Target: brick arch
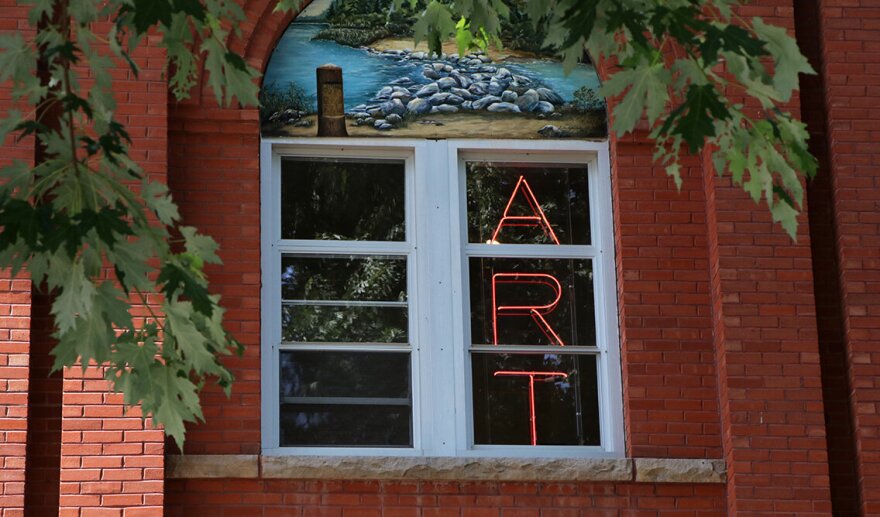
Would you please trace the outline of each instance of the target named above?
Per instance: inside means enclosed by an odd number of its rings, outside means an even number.
[[[273,12],[278,0],[248,0],[245,12],[249,20],[254,19],[253,28],[245,42],[238,48],[235,44],[231,45],[232,49],[243,55],[248,63],[264,74],[277,42],[289,25],[299,13],[293,12],[282,14]],[[303,4],[303,9],[309,4],[310,0]]]
[[[248,64],[263,74],[278,40],[299,12],[278,13],[273,11],[279,0],[242,0],[241,5],[245,18],[240,27],[240,35],[231,34],[227,42],[230,51],[236,52],[243,57]],[[210,106],[215,104],[214,94],[206,80],[205,63],[203,59],[199,66],[198,83],[194,88],[192,97],[179,103],[190,105],[194,104]],[[178,104],[169,92],[169,104]],[[305,8],[312,0],[306,0],[301,7]]]

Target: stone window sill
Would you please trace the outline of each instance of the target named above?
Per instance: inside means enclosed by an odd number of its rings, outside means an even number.
[[[536,482],[635,482],[668,483],[725,483],[726,469],[723,459],[638,458],[612,459],[566,459],[443,457],[363,457],[307,456],[213,455],[175,455],[166,457],[166,478],[171,479],[212,478],[318,479],[421,480]]]

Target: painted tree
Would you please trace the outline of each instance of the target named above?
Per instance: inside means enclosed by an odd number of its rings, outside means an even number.
[[[245,18],[234,0],[32,0],[29,20],[34,32],[0,34],[0,83],[9,83],[16,107],[0,118],[0,138],[35,136],[36,164],[14,163],[0,170],[0,267],[29,274],[35,285],[54,294],[52,310],[56,327],[55,368],[107,364],[107,378],[129,405],[137,405],[181,445],[184,440],[184,423],[201,420],[199,390],[211,378],[228,391],[233,379],[219,358],[240,346],[223,330],[223,312],[217,296],[210,294],[204,266],[219,263],[214,240],[183,224],[165,185],[146,176],[128,154],[129,137],[116,115],[111,70],[121,61],[136,75],[139,67],[131,57],[149,32],[157,34],[166,54],[170,91],[180,100],[195,86],[202,61],[208,83],[220,105],[256,105],[259,74],[227,47],[227,40]],[[798,74],[813,71],[784,29],[736,14],[742,0],[530,0],[523,3],[534,27],[547,36],[544,44],[571,66],[586,55],[612,65],[601,94],[618,98],[613,111],[613,130],[623,136],[645,118],[657,147],[656,158],[680,186],[680,157],[710,149],[717,173],[730,175],[758,203],[762,201],[792,238],[796,237],[798,211],[803,203],[803,178],[814,175],[817,163],[807,151],[805,127],[783,108],[798,86]],[[421,13],[414,34],[437,52],[444,41],[454,37],[462,48],[497,41],[502,21],[511,12],[505,0],[407,0]],[[132,318],[133,303],[147,306],[146,294],[162,293],[161,309],[140,326]],[[748,109],[727,97],[732,93],[753,100],[757,109]],[[276,10],[298,9],[301,0],[280,0]],[[388,9],[398,8],[403,0],[393,0]]]

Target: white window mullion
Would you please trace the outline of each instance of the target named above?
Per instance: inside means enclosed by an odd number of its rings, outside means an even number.
[[[456,368],[452,327],[452,301],[449,287],[453,279],[450,260],[451,231],[449,227],[450,209],[448,201],[449,189],[445,174],[446,141],[427,141],[415,151],[417,187],[415,197],[419,208],[416,218],[418,261],[418,297],[420,305],[417,315],[419,325],[420,365],[423,393],[421,398],[424,453],[432,455],[454,455],[454,444],[455,402],[451,394]]]
[[[454,346],[453,354],[455,363],[458,367],[455,371],[452,393],[457,410],[455,416],[455,455],[465,455],[473,442],[471,420],[472,409],[471,388],[470,340],[469,287],[467,257],[463,250],[467,238],[466,197],[464,193],[464,172],[465,162],[459,150],[459,143],[453,141],[448,144],[447,155],[447,167],[450,214],[449,225],[451,230],[450,259],[453,281],[451,285],[453,342]]]
[[[277,252],[277,243],[280,233],[277,216],[280,212],[280,156],[275,152],[271,144],[264,141],[261,145],[261,174],[260,178],[261,202],[261,302],[263,309],[263,315],[261,321],[261,389],[262,393],[261,444],[263,449],[277,449],[279,445],[279,413],[278,366],[280,358],[277,344],[280,340],[280,325],[274,325],[269,322],[278,320],[273,311],[280,310],[281,295],[278,276],[281,255]]]
[[[618,456],[623,456],[625,448],[625,438],[623,410],[617,289],[614,250],[614,228],[609,154],[607,147],[597,151],[595,158],[589,163],[592,186],[591,207],[592,229],[600,255],[594,260],[596,305],[597,309],[597,340],[602,351],[599,363],[601,427],[604,449]]]

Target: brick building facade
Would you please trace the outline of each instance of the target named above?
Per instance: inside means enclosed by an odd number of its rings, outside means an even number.
[[[184,457],[134,414],[124,415],[120,397],[108,393],[99,370],[64,372],[61,421],[37,417],[54,403],[41,397],[41,382],[29,381],[46,355],[45,301],[33,294],[28,279],[0,276],[0,516],[16,516],[57,492],[63,515],[275,515],[347,517],[476,517],[626,515],[875,515],[880,513],[880,285],[880,137],[874,119],[880,117],[880,5],[870,0],[756,0],[742,11],[791,29],[819,75],[802,81],[801,96],[790,105],[810,124],[813,152],[821,159],[820,177],[810,184],[798,242],[793,243],[740,188],[713,173],[710,160],[694,156],[685,163],[681,193],[652,160],[652,145],[642,133],[609,142],[625,449],[617,458],[569,459],[363,458],[261,455],[261,136],[257,109],[218,109],[211,92],[200,87],[187,102],[172,101],[162,73],[163,53],[150,44],[140,51],[138,79],[121,70],[114,80],[120,99],[119,115],[133,136],[132,156],[150,173],[167,180],[185,220],[218,239],[224,265],[209,272],[212,285],[223,296],[228,330],[248,347],[242,357],[227,360],[237,379],[231,398],[209,388],[203,396],[206,423],[189,428]],[[275,44],[292,19],[274,13],[272,0],[243,0],[247,21],[232,47],[258,69],[264,70]],[[27,9],[13,0],[0,0],[0,31],[27,31]],[[5,142],[0,160],[32,159],[32,141]],[[60,482],[29,500],[24,486],[60,470]],[[60,448],[61,465],[48,463],[53,443]],[[0,104],[8,104],[7,90],[0,89]]]

